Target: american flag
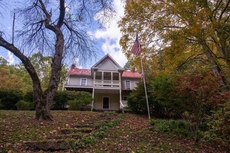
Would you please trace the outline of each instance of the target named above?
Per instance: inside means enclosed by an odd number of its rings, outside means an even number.
[[[141,45],[139,44],[138,37],[138,33],[136,33],[136,39],[133,46],[132,47],[131,51],[134,55],[139,56],[140,55],[140,51],[141,47],[140,49]]]

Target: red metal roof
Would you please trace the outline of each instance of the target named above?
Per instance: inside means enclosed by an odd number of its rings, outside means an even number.
[[[91,70],[89,69],[83,69],[75,68],[71,68],[68,73],[70,75],[85,75],[90,76],[91,74]],[[125,71],[122,73],[122,77],[135,78],[141,78],[142,76],[140,73],[131,71]]]
[[[131,71],[124,71],[122,75],[122,77],[126,77],[135,78],[141,78],[142,76],[140,73]]]
[[[69,70],[68,74],[71,75],[86,75],[90,76],[91,74],[91,70],[87,69],[86,69],[73,68]]]

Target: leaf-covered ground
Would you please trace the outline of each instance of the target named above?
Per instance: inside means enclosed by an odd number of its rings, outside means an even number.
[[[226,152],[226,151],[215,145],[194,144],[192,140],[183,138],[173,135],[169,135],[155,132],[148,123],[147,117],[133,114],[126,113],[122,118],[122,121],[118,125],[110,127],[103,131],[104,133],[101,137],[97,137],[95,142],[92,143],[87,147],[76,150],[72,149],[53,152],[76,152],[101,153],[105,152],[112,153],[122,152],[133,153],[157,153],[164,152],[171,153],[176,152],[181,153],[188,152],[195,153],[193,152],[202,153],[211,153]],[[38,140],[37,141],[45,140],[49,134],[53,134],[56,130],[69,127],[73,127],[80,124],[85,124],[88,120],[95,122],[99,119],[102,113],[96,112],[61,111],[53,111],[52,114],[55,120],[51,122],[38,121],[34,120],[34,111],[0,111],[0,152],[37,152],[39,151],[29,151],[24,149],[22,144],[28,141]],[[114,117],[119,119],[119,114]],[[48,152],[40,150],[39,152]]]

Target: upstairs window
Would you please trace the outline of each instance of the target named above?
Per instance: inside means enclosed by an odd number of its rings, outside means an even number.
[[[81,78],[81,86],[86,86],[87,84],[87,79],[85,78]]]
[[[131,81],[130,80],[126,80],[125,83],[125,89],[126,89],[130,90],[131,88]]]

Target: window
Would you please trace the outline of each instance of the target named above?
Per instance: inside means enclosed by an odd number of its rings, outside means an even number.
[[[87,84],[87,79],[85,78],[81,78],[81,86],[86,86]]]
[[[127,101],[127,96],[125,96],[124,95],[123,100]]]
[[[126,80],[125,85],[126,90],[127,89],[131,89],[131,81],[130,80]]]

